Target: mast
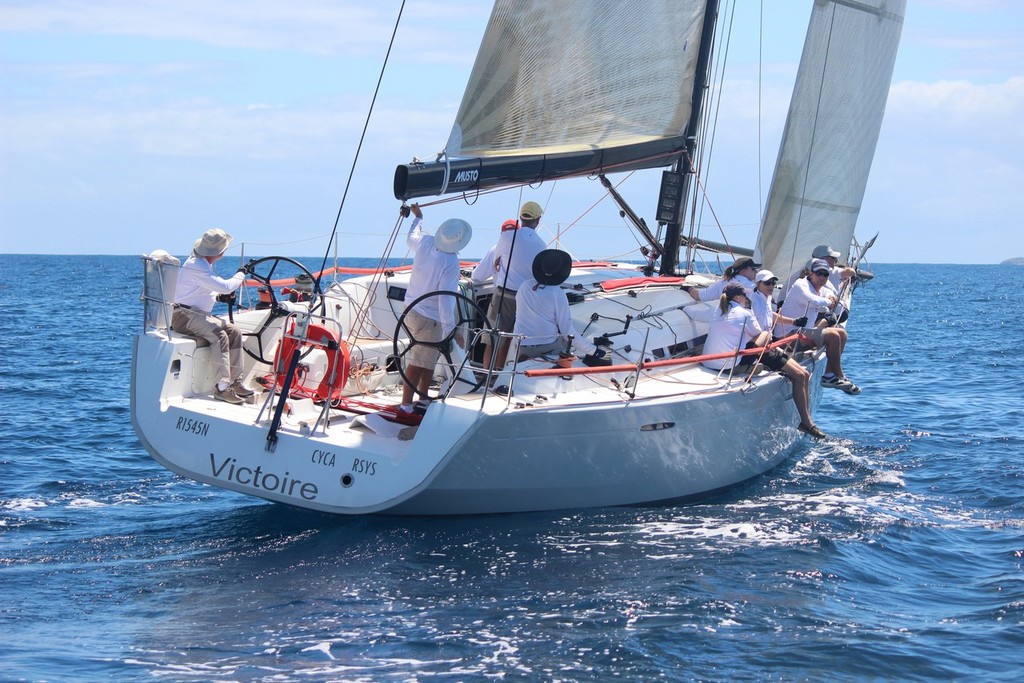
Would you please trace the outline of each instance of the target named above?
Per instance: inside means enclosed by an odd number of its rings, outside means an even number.
[[[703,100],[707,85],[707,76],[718,9],[718,0],[707,0],[693,87],[690,117],[684,136],[685,150],[671,170],[663,175],[662,189],[659,200],[658,221],[666,223],[666,233],[660,271],[660,275],[674,275],[677,269],[683,222],[683,210],[691,184],[691,175],[696,172],[695,160],[698,133],[702,116]]]

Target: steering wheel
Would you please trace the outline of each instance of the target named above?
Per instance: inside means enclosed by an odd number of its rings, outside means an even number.
[[[288,315],[288,311],[278,300],[272,281],[278,268],[286,264],[306,275],[314,286],[309,302],[310,315],[324,316],[326,311],[326,302],[318,279],[302,264],[294,259],[278,256],[271,256],[252,260],[246,264],[249,279],[254,280],[265,288],[270,298],[269,313],[264,319],[259,329],[245,336],[256,336],[258,348],[256,352],[243,347],[248,355],[258,361],[269,365],[274,362],[273,353],[268,359],[263,344],[263,334],[276,319]],[[312,351],[312,347],[305,352]]]
[[[471,330],[478,319],[486,322],[486,314],[475,301],[464,295],[453,291],[437,290],[420,296],[407,306],[399,318],[393,338],[393,349],[399,374],[406,385],[412,386],[416,395],[429,399],[437,398],[418,390],[408,377],[403,362],[404,358],[417,345],[427,346],[438,350],[450,367],[455,365],[451,354],[452,341],[461,328],[468,323]],[[423,340],[416,338],[407,325],[406,318],[416,305],[432,297],[440,297],[439,308],[447,303],[444,299],[448,297],[454,298],[456,312],[454,329],[437,341]],[[400,340],[404,336],[407,340],[404,349],[400,348]],[[471,384],[477,385],[456,375],[455,379]],[[468,308],[460,306],[460,302],[467,304]],[[467,346],[472,337],[466,340]]]

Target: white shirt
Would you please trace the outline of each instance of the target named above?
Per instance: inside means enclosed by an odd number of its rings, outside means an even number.
[[[794,319],[805,317],[809,318],[809,324],[813,325],[818,312],[824,308],[828,308],[831,304],[831,300],[827,296],[836,294],[827,283],[819,290],[815,290],[809,279],[805,277],[797,279],[787,294],[780,313],[783,316]],[[778,330],[777,336],[786,336],[792,333],[796,328],[791,325],[782,324]]]
[[[486,253],[479,262],[472,272],[471,279],[474,284],[481,284],[494,277],[496,273],[494,262],[497,245],[493,245]]]
[[[742,306],[736,301],[731,301],[727,312],[723,316],[717,305],[700,305],[688,306],[683,309],[692,319],[708,323],[708,334],[704,346],[703,355],[710,355],[725,353],[736,353],[763,331],[752,312]],[[714,369],[731,368],[741,360],[740,355],[726,358],[703,361],[703,365]]]
[[[753,296],[750,299],[752,313],[763,330],[771,330],[773,326],[774,312],[774,303],[771,298],[762,293],[759,289],[755,289]]]
[[[804,268],[793,272],[782,290],[783,295],[787,295],[789,291],[795,283],[805,271],[809,272],[812,262],[817,259],[812,258],[805,263]],[[843,271],[843,267],[837,265],[830,268],[830,273],[828,282],[838,294],[842,279],[841,275]]]
[[[210,315],[218,294],[227,294],[236,290],[245,280],[245,273],[239,272],[227,279],[222,278],[215,274],[212,264],[204,258],[193,254],[184,263],[178,273],[174,296],[174,302]]]
[[[596,348],[589,339],[579,336],[573,325],[565,292],[560,286],[551,286],[539,285],[535,279],[531,278],[522,283],[516,294],[516,317],[513,333],[526,336],[521,343],[525,346],[531,346],[551,343],[561,337],[574,336],[574,348],[586,355],[593,354]]]
[[[523,226],[517,229],[500,233],[494,252],[500,263],[494,277],[494,284],[509,290],[517,291],[527,279],[533,279],[533,262],[537,254],[544,250],[547,246],[543,238],[537,233],[536,229]]]
[[[407,306],[424,294],[435,291],[444,291],[459,292],[459,262],[457,254],[442,252],[436,248],[433,236],[421,230],[421,218],[416,218],[412,221],[407,238],[407,244],[414,253],[414,258],[409,285],[405,298]],[[426,317],[441,323],[443,332],[446,336],[455,328],[455,298],[446,296],[433,296],[417,304],[414,310]]]
[[[737,273],[733,278],[728,280],[724,278],[703,289],[699,290],[698,293],[702,302],[713,301],[718,301],[725,287],[729,284],[739,284],[743,287],[748,299],[753,296],[754,288],[754,283],[746,277]]]

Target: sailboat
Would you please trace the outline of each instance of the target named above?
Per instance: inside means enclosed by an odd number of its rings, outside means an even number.
[[[698,303],[682,289],[710,286],[718,275],[692,272],[695,249],[727,249],[727,259],[750,253],[774,273],[787,274],[801,267],[817,244],[832,244],[851,265],[864,255],[854,233],[889,89],[904,13],[905,0],[815,0],[779,155],[756,246],[744,250],[701,239],[693,218],[707,145],[704,133],[719,10],[717,1],[639,0],[627,3],[596,0],[497,0],[445,149],[432,160],[400,164],[393,177],[394,196],[403,203],[434,196],[464,196],[560,181],[600,182],[647,242],[646,263],[576,262],[562,287],[579,334],[611,342],[610,365],[594,367],[510,354],[504,367],[481,364],[480,347],[501,335],[488,325],[485,310],[495,285],[462,279],[459,292],[432,294],[453,299],[466,348],[444,344],[425,407],[411,414],[397,410],[408,351],[423,342],[407,331],[409,269],[386,265],[344,278],[325,263],[315,272],[287,257],[267,257],[250,263],[249,278],[261,301],[227,313],[244,333],[246,383],[257,395],[242,404],[215,401],[211,348],[169,328],[178,260],[160,249],[144,257],[144,330],[134,339],[130,413],[140,441],[159,464],[199,482],[280,503],[337,514],[457,515],[686,502],[752,479],[783,462],[802,439],[788,379],[757,364],[737,371],[709,369],[703,347],[708,327],[686,313]],[[647,172],[660,187],[653,230],[619,194],[607,174]],[[824,352],[811,349],[795,356],[812,374],[812,402],[818,405]],[[515,349],[524,340],[504,333]]]

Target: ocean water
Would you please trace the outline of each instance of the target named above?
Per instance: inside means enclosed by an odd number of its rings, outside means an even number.
[[[486,680],[605,681],[1020,680],[1024,666],[1024,333],[1024,268],[1007,266],[876,265],[876,279],[857,292],[844,365],[864,394],[826,393],[815,418],[834,438],[802,445],[782,467],[719,496],[690,506],[608,509],[446,519],[344,518],[287,508],[183,480],[157,465],[141,447],[130,425],[128,384],[132,336],[141,330],[141,266],[135,257],[2,255],[0,270],[0,680],[328,681]]]

